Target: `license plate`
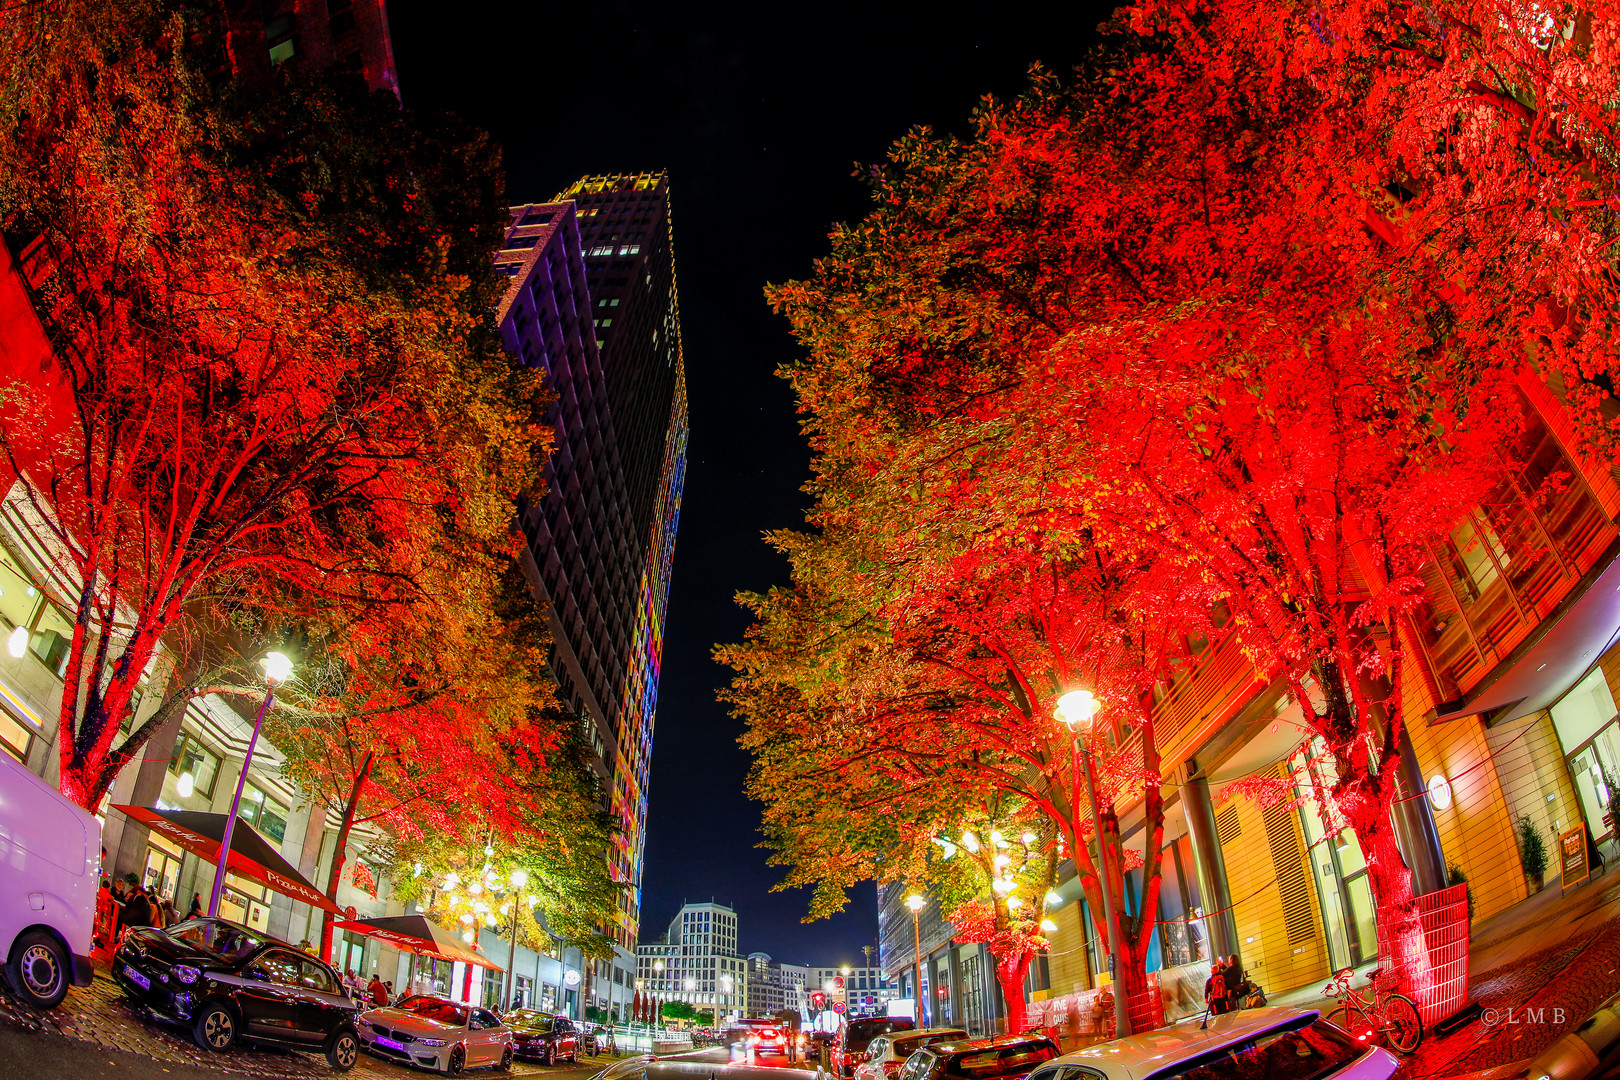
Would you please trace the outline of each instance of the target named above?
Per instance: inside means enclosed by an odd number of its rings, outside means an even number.
[[[127,977],[132,981],[144,989],[150,989],[150,979],[126,964],[124,970]]]
[[[376,1041],[379,1046],[400,1052],[405,1052],[405,1046],[401,1043],[392,1039],[379,1036]]]

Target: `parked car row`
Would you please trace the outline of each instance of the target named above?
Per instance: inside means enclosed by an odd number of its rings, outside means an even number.
[[[972,1039],[959,1029],[940,1028],[884,1033],[873,1037],[854,1073],[856,1080],[1231,1080],[1243,1077],[1263,1077],[1267,1080],[1389,1080],[1399,1067],[1397,1059],[1382,1047],[1370,1046],[1323,1019],[1317,1011],[1282,1008],[1262,1008],[1210,1018],[1207,1024],[1184,1023],[1063,1054],[1050,1038],[1036,1033]]]
[[[222,1053],[246,1042],[322,1052],[335,1070],[351,1070],[361,1051],[392,1061],[453,1076],[481,1066],[505,1073],[518,1056],[547,1064],[578,1061],[581,1050],[595,1052],[586,1039],[595,1035],[566,1017],[528,1009],[515,1010],[503,1018],[492,1011],[431,996],[412,996],[388,1007],[375,1008],[346,994],[333,968],[283,942],[228,920],[201,918],[163,929],[132,929],[114,953],[112,975],[131,1003],[153,1017],[188,1030],[200,1047]]]

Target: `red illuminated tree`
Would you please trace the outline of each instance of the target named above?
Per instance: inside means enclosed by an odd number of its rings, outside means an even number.
[[[482,138],[437,122],[417,122],[344,80],[287,86],[274,102],[247,102],[228,82],[215,9],[183,3],[150,6],[71,4],[25,7],[0,17],[0,73],[6,86],[0,147],[9,233],[32,237],[25,260],[36,310],[53,349],[47,370],[7,391],[0,440],[52,567],[50,593],[74,621],[59,731],[62,790],[94,807],[118,771],[191,695],[242,688],[206,638],[220,627],[335,635],[357,652],[346,666],[364,682],[364,648],[437,634],[443,649],[482,649],[503,635],[492,598],[514,546],[510,500],[533,482],[546,437],[532,422],[535,387],[500,352],[489,314],[499,287],[487,262],[502,222],[493,154]],[[115,747],[138,687],[160,649],[177,659],[164,705]]]
[[[1522,418],[1509,378],[1522,364],[1523,313],[1500,305],[1459,306],[1449,268],[1393,250],[1361,204],[1309,162],[1320,147],[1315,94],[1299,82],[1232,78],[1215,93],[1205,71],[1155,43],[1107,57],[1080,86],[1064,90],[1042,74],[1019,102],[986,104],[966,142],[913,132],[873,176],[875,210],[859,225],[839,229],[813,280],[774,293],[811,355],[790,370],[816,451],[817,537],[787,543],[798,583],[819,575],[828,582],[816,597],[777,595],[762,634],[779,621],[817,649],[840,633],[899,638],[909,609],[877,611],[849,601],[890,570],[890,528],[907,529],[908,559],[949,533],[933,517],[895,512],[910,499],[948,522],[1023,503],[1021,513],[979,563],[987,579],[1025,559],[1031,533],[1075,545],[1121,576],[1137,672],[1165,674],[1174,650],[1149,646],[1152,627],[1175,627],[1191,604],[1213,634],[1234,634],[1262,678],[1281,680],[1304,708],[1306,733],[1325,740],[1337,780],[1321,794],[1326,816],[1355,826],[1368,855],[1381,924],[1406,963],[1425,962],[1409,878],[1390,825],[1401,724],[1400,674],[1413,646],[1409,617],[1423,601],[1417,572],[1426,551],[1495,485]],[[826,744],[847,721],[774,686],[760,701]],[[856,681],[861,670],[836,652],[794,688]],[[860,718],[889,701],[865,688],[845,692]],[[868,751],[916,757],[916,745],[899,739]],[[894,496],[873,497],[874,478],[893,476]],[[913,613],[933,629],[942,613],[924,603]],[[999,733],[980,727],[971,740],[997,749]],[[1003,611],[981,600],[985,624],[999,624]],[[907,454],[934,439],[948,453]],[[1134,701],[1102,682],[1106,701]],[[775,751],[751,733],[768,766]],[[1003,505],[995,492],[1023,490]]]
[[[1374,3],[1358,0],[1300,7],[1245,0],[1153,0],[1121,8],[1120,25],[1152,37],[1151,49],[1180,55],[1212,104],[1256,100],[1287,114],[1302,136],[1292,146],[1274,148],[1320,210],[1363,221],[1385,249],[1379,256],[1398,297],[1403,277],[1449,285],[1425,306],[1422,293],[1408,298],[1468,334],[1469,348],[1492,353],[1513,368],[1530,362],[1571,409],[1584,444],[1606,460],[1617,451],[1620,365],[1611,342],[1620,298],[1616,167],[1620,138],[1613,103],[1620,92],[1620,11],[1611,0],[1572,6],[1525,2]]]

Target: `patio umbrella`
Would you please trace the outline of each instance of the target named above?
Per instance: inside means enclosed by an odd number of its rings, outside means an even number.
[[[447,960],[458,961],[496,971],[505,969],[465,946],[453,933],[438,926],[420,914],[352,920],[336,923],[334,929],[349,930],[384,942],[402,951]]]
[[[228,872],[256,881],[285,896],[340,915],[343,911],[280,855],[271,843],[255,830],[239,826],[233,830]],[[228,814],[171,810],[116,804],[112,807],[208,862],[217,863]]]

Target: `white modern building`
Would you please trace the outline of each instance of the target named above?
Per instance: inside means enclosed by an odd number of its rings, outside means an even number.
[[[675,916],[662,940],[637,947],[637,986],[659,1001],[682,1001],[698,1008],[714,1010],[718,1018],[740,1016],[748,1013],[748,962],[737,954],[737,913],[726,906],[711,902],[685,905]]]
[[[796,1012],[803,1018],[808,1010],[807,988],[810,978],[810,968],[803,966],[774,962],[768,953],[756,952],[748,955],[748,1007],[750,1015],[764,1017],[788,1010]]]

